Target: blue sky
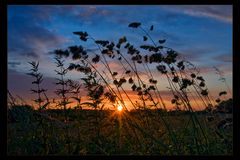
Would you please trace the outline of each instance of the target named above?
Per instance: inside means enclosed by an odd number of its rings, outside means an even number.
[[[86,31],[96,39],[108,39],[116,42],[121,37],[125,35],[129,41],[133,41],[136,45],[142,43],[142,36],[144,35],[141,31],[132,29],[127,27],[130,22],[142,22],[142,27],[148,30],[151,25],[154,25],[154,31],[150,34],[156,42],[160,39],[167,39],[165,45],[179,52],[181,56],[198,66],[209,81],[209,85],[212,90],[216,89],[216,82],[218,78],[214,71],[213,66],[218,67],[225,74],[227,81],[231,88],[232,84],[232,5],[133,5],[66,5],[15,5],[8,5],[8,88],[17,94],[25,96],[29,96],[30,80],[25,74],[30,69],[27,61],[40,60],[40,70],[49,81],[55,78],[53,56],[48,53],[55,49],[60,48],[65,48],[71,45],[83,43],[78,38],[71,33],[74,31]],[[50,88],[53,87],[52,83],[45,81],[46,85]],[[89,42],[86,47],[92,49],[96,49]],[[72,75],[73,78],[77,79],[78,75]],[[221,86],[221,82],[217,83]],[[18,78],[18,83],[15,83]]]

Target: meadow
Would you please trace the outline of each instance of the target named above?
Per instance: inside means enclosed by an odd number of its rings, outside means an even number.
[[[11,155],[232,155],[233,131],[231,126],[227,126],[226,123],[220,124],[223,120],[232,118],[232,114],[226,113],[217,113],[213,114],[201,112],[195,114],[202,125],[207,138],[207,143],[204,137],[195,132],[193,125],[190,120],[191,118],[191,113],[186,112],[175,112],[163,113],[162,111],[146,110],[132,111],[128,113],[114,113],[117,111],[110,111],[78,110],[68,110],[68,122],[63,121],[65,116],[63,110],[46,110],[42,112],[34,110],[27,106],[17,106],[9,112],[8,133],[8,154]],[[175,139],[172,139],[163,121],[159,118],[159,114],[162,114],[162,118],[166,121],[171,129],[171,133]],[[206,117],[214,117],[211,121]],[[100,115],[96,120],[96,114]]]

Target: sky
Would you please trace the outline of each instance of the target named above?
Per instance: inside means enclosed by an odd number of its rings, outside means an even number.
[[[33,96],[29,90],[33,87],[31,84],[32,78],[25,74],[29,72],[30,66],[27,62],[34,61],[40,61],[39,69],[44,76],[43,86],[48,89],[48,93],[50,97],[57,96],[53,93],[56,88],[54,82],[56,77],[54,60],[51,52],[56,49],[63,49],[73,45],[82,45],[91,50],[96,51],[98,48],[89,42],[85,43],[79,40],[79,36],[73,35],[73,31],[87,31],[90,35],[96,39],[102,39],[116,42],[124,35],[130,41],[138,46],[142,43],[142,36],[145,34],[139,30],[129,28],[128,24],[132,22],[141,22],[143,28],[148,29],[153,24],[155,29],[151,33],[152,38],[157,42],[160,39],[166,39],[165,46],[172,48],[178,52],[182,58],[188,60],[198,67],[205,78],[209,89],[212,95],[216,97],[219,91],[226,90],[226,86],[218,80],[219,76],[215,73],[214,66],[223,72],[225,79],[231,90],[232,88],[232,5],[8,5],[8,23],[7,27],[8,41],[8,89],[15,95],[22,97],[23,99],[31,101]],[[169,92],[166,86],[162,85],[161,90],[167,102],[171,99]],[[76,72],[72,72],[70,76],[73,80],[78,80],[82,77]],[[110,65],[117,71],[122,70],[114,60]],[[157,72],[155,67],[150,68],[153,73]],[[135,95],[129,94],[136,100],[138,99]],[[142,71],[141,66],[138,70]],[[162,84],[168,84],[163,81]]]

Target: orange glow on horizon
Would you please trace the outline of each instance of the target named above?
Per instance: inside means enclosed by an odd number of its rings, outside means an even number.
[[[145,105],[149,109],[163,109],[164,107],[154,94],[152,94],[154,102],[160,102],[156,104],[158,105],[154,107],[153,101],[149,100],[142,101],[137,94],[130,90],[126,90],[126,93],[128,96],[121,92],[121,96],[123,100],[123,102],[118,101],[114,103],[109,102],[109,100],[105,98],[103,99],[102,104],[104,104],[104,110],[114,110],[117,112],[121,113],[125,110],[129,110],[127,111],[138,109]],[[83,109],[93,109],[92,106],[84,105],[80,105],[85,102],[90,102],[91,104],[91,100],[89,100],[87,96],[83,95],[81,95],[81,103],[79,104],[75,101],[73,99],[69,99],[70,102],[72,102],[67,105],[67,108],[75,108],[79,105]],[[195,110],[201,110],[205,109],[206,106],[199,97],[190,97],[190,103],[194,111]],[[171,94],[165,94],[168,92],[163,92],[165,95],[162,96],[165,105],[167,110],[173,110],[176,108],[175,104],[171,103],[172,98],[173,98]],[[59,98],[54,98],[53,99],[54,95],[50,95],[52,96],[49,96],[50,103],[47,107],[46,109],[62,109],[63,107],[56,105],[62,100]],[[23,98],[25,103],[23,104],[28,104],[32,106],[34,109],[38,109],[38,105],[32,100],[37,97],[32,96],[34,97],[29,97],[25,99]],[[217,97],[218,93],[217,91],[212,91],[213,98],[211,100],[212,104],[216,106],[216,102],[214,101]],[[180,107],[181,110],[186,110],[186,109],[182,104]],[[231,98],[231,96],[230,95],[226,95],[225,99]],[[21,103],[20,99],[16,102],[21,105]],[[45,101],[42,105],[46,103]]]

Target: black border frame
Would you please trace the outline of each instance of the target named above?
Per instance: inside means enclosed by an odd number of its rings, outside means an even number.
[[[240,33],[240,0],[218,0],[216,4],[216,0],[189,1],[185,0],[181,2],[176,0],[161,0],[157,1],[141,0],[139,1],[135,0],[121,1],[103,2],[95,0],[88,0],[84,2],[75,0],[59,0],[57,1],[51,0],[2,0],[0,10],[2,13],[0,26],[2,34],[1,38],[2,46],[0,47],[1,51],[0,56],[1,63],[0,64],[0,73],[3,75],[1,79],[0,99],[2,104],[0,108],[0,121],[2,129],[0,129],[0,143],[2,143],[0,151],[0,155],[6,158],[19,158],[15,156],[7,156],[7,144],[6,140],[7,134],[7,107],[5,107],[7,103],[7,39],[7,6],[10,5],[45,5],[43,4],[51,5],[61,5],[88,4],[97,5],[101,4],[128,5],[134,4],[149,5],[171,4],[178,5],[187,4],[206,5],[210,4],[221,5],[233,5],[233,64],[233,101],[234,105],[233,112],[234,131],[233,156],[108,156],[110,157],[102,156],[61,156],[46,156],[42,157],[34,156],[35,157],[27,156],[20,156],[25,159],[28,158],[58,158],[62,159],[69,158],[95,158],[99,159],[104,158],[114,158],[128,159],[135,158],[139,159],[144,158],[153,158],[166,159],[170,158],[183,159],[202,158],[206,159],[211,158],[238,159],[240,151],[240,140],[239,142],[240,134],[239,130],[240,128],[239,109],[240,105],[238,101],[240,97],[239,84],[240,83],[239,72],[240,66],[239,68],[240,40],[239,41]]]

